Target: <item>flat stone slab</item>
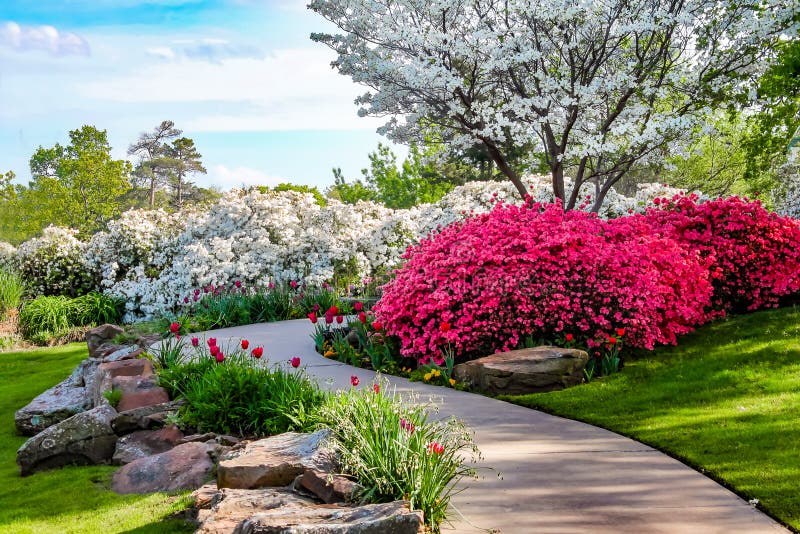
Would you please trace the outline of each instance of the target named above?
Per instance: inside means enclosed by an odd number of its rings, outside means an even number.
[[[30,439],[18,450],[16,459],[22,476],[28,475],[36,471],[73,464],[80,465],[88,465],[108,463],[114,452],[117,438],[110,424],[117,413],[112,407],[105,405],[73,416],[46,429]]]
[[[198,517],[200,524],[196,534],[265,533],[300,534],[416,534],[423,531],[423,520],[421,512],[411,512],[407,501],[353,507],[319,504],[312,500],[295,494],[284,488],[271,488],[254,490],[232,489],[216,490],[215,486],[205,486],[194,494],[196,506],[207,508],[200,510]]]
[[[580,384],[584,377],[583,372],[589,357],[585,351],[546,346],[542,346],[499,353],[456,365],[454,369],[455,376],[460,380],[491,394],[523,394],[555,390]]]
[[[140,430],[124,436],[117,441],[116,448],[112,460],[113,465],[124,465],[139,459],[165,452],[180,444],[184,434],[175,426],[171,425],[158,430]]]
[[[146,430],[163,427],[167,417],[176,414],[184,402],[179,400],[143,406],[119,412],[113,421],[112,426],[117,434],[120,435],[139,430]]]
[[[144,494],[158,492],[169,492],[199,488],[210,478],[214,465],[212,457],[217,451],[217,447],[203,443],[186,443],[159,454],[138,459],[122,467],[114,473],[112,480],[112,490],[121,494]]]
[[[122,328],[118,326],[110,324],[104,324],[90,330],[86,334],[86,341],[90,357],[97,357],[100,347],[124,332]]]
[[[353,502],[355,497],[363,488],[354,480],[343,475],[331,474],[325,472],[312,469],[308,469],[295,481],[295,485],[311,493],[324,502],[328,504],[337,503],[346,503]]]
[[[330,452],[322,447],[323,441],[329,437],[329,431],[321,430],[311,434],[306,434],[290,432],[248,443],[243,448],[230,452],[221,459],[217,471],[217,483],[220,488],[230,488],[249,489],[267,487],[286,486],[307,469],[315,469],[325,471],[333,470],[335,463]]]

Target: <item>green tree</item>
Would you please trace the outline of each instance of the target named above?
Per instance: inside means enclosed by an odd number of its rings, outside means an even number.
[[[289,191],[295,191],[295,192],[311,194],[314,198],[317,205],[324,207],[327,203],[325,198],[317,187],[313,186],[293,184],[291,183],[281,183],[276,186],[271,188],[267,186],[257,186],[256,188],[262,193],[266,193],[272,191],[276,192]]]
[[[175,193],[174,206],[179,210],[183,207],[184,197],[193,187],[193,183],[188,181],[189,176],[199,173],[204,175],[207,171],[201,163],[202,156],[196,149],[193,139],[182,137],[175,140],[166,148],[166,155],[162,163],[169,171],[170,183]]]
[[[379,195],[375,190],[358,179],[349,184],[344,177],[340,168],[333,168],[334,181],[334,185],[329,187],[326,191],[326,195],[330,198],[336,199],[348,204],[354,204],[360,201],[371,201],[375,202],[379,200]]]
[[[149,207],[153,209],[156,204],[156,193],[167,185],[167,176],[170,164],[166,157],[169,141],[178,137],[182,134],[182,130],[175,128],[174,121],[163,121],[150,132],[143,132],[136,141],[129,146],[127,155],[138,156],[138,161],[133,172],[134,183],[148,192]]]
[[[32,180],[27,187],[19,187],[14,201],[19,217],[19,231],[36,234],[47,225],[54,224],[78,229],[85,237],[104,228],[108,221],[120,214],[122,210],[121,198],[131,187],[130,179],[131,165],[126,161],[112,159],[106,131],[86,125],[69,133],[70,142],[66,147],[58,144],[51,148],[39,147],[30,159]]]

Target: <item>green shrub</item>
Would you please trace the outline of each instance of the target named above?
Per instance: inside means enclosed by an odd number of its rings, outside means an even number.
[[[77,318],[76,322],[78,326],[97,325],[107,323],[117,324],[121,321],[124,311],[125,300],[120,298],[112,297],[93,291],[75,299],[75,304],[78,309],[79,316]]]
[[[26,302],[21,308],[19,314],[19,329],[23,337],[33,340],[38,343],[45,342],[50,338],[64,336],[76,323],[76,319],[80,318],[81,312],[74,300],[63,296],[45,296]]]
[[[25,293],[26,285],[20,274],[15,271],[10,269],[0,268],[0,317],[3,317],[8,310],[19,308],[22,297]]]
[[[248,298],[248,303],[250,315],[253,322],[269,322],[278,321],[300,317],[299,312],[295,312],[295,291],[290,288],[286,285],[279,285],[264,292],[254,295]]]
[[[377,503],[405,499],[410,501],[411,508],[423,510],[426,522],[432,531],[438,532],[440,523],[444,519],[455,484],[465,476],[474,476],[474,471],[464,465],[467,460],[475,461],[480,457],[471,435],[459,420],[429,421],[427,415],[433,406],[417,403],[417,397],[410,397],[406,404],[396,392],[390,394],[385,391],[385,383],[370,388],[354,389],[331,396],[320,410],[321,425],[330,428],[333,434],[332,447],[339,452],[344,472],[354,476],[365,489],[358,497],[364,502]]]
[[[251,324],[249,304],[246,295],[225,294],[217,296],[207,296],[200,301],[200,305],[195,308],[195,320],[200,330],[208,330]]]
[[[237,351],[225,355],[225,361],[218,363],[207,354],[198,362],[176,365],[159,379],[187,402],[180,413],[181,421],[186,425],[204,432],[231,433],[249,436],[268,436],[292,430],[299,431],[309,430],[314,426],[317,409],[324,399],[324,393],[302,373],[294,373],[278,366],[268,368],[258,365],[258,361],[242,351]]]

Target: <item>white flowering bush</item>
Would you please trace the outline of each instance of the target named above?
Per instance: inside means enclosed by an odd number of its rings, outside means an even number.
[[[49,227],[42,237],[24,243],[15,254],[41,294],[76,294],[96,287],[105,293],[126,300],[126,320],[159,315],[183,307],[194,288],[228,286],[237,280],[251,289],[299,279],[314,285],[334,279],[358,279],[389,272],[400,264],[403,251],[423,237],[469,215],[491,211],[498,202],[519,203],[518,193],[512,183],[506,182],[473,182],[457,188],[436,203],[397,211],[369,201],[350,205],[331,200],[326,207],[319,206],[311,195],[297,192],[229,191],[214,206],[172,214],[161,211],[131,210],[109,224],[107,231],[97,233],[85,244],[77,240],[73,231]],[[679,191],[656,184],[644,184],[634,197],[626,197],[610,190],[599,216],[609,218],[642,211],[655,197],[670,197]],[[549,176],[527,176],[524,181],[535,201],[553,202]],[[591,210],[594,186],[585,183],[581,190],[581,209]]]
[[[800,162],[796,157],[791,159],[779,168],[778,174],[781,179],[782,183],[776,194],[775,211],[783,215],[795,218],[800,218]]]
[[[12,245],[6,242],[0,241],[0,269],[14,267],[16,263],[16,255],[17,249]]]
[[[86,244],[76,238],[77,231],[51,226],[44,229],[42,236],[28,240],[16,250],[16,261],[21,275],[28,283],[32,292],[37,295],[63,295],[75,297],[86,293],[95,288],[95,278],[87,263]]]

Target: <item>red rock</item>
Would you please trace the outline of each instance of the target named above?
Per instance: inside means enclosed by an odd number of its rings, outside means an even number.
[[[312,493],[327,504],[351,502],[359,490],[363,489],[358,483],[351,479],[341,475],[330,474],[323,471],[311,469],[307,469],[299,479],[299,485]]]
[[[123,494],[141,494],[159,492],[167,492],[199,488],[210,478],[214,464],[210,455],[215,453],[215,447],[202,443],[185,443],[177,446],[165,452],[136,460],[122,467],[112,477],[112,488],[115,492]]]
[[[142,389],[131,391],[123,391],[121,399],[116,409],[121,412],[149,406],[161,404],[169,402],[169,397],[167,392],[164,388],[158,387],[154,387],[146,389]]]
[[[142,458],[168,451],[180,443],[184,435],[175,425],[170,425],[159,430],[141,430],[122,437],[118,441],[112,461],[115,465],[123,465]]]

